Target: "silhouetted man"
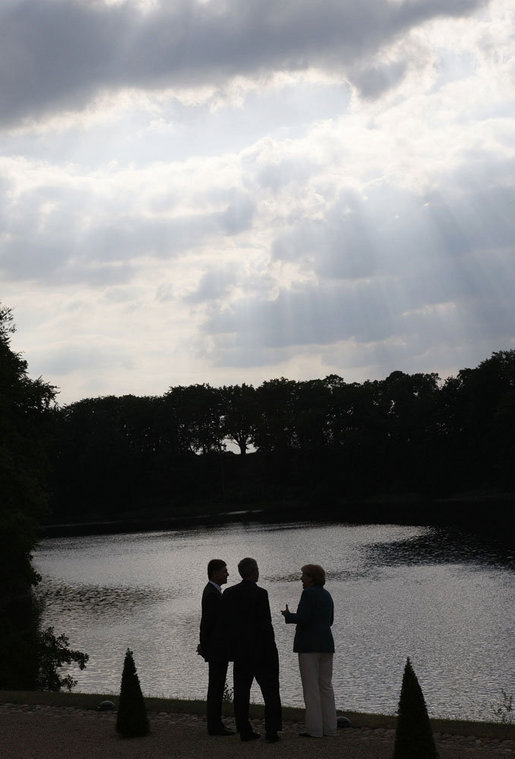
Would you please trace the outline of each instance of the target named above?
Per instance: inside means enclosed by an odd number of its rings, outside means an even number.
[[[278,731],[282,729],[282,713],[279,689],[279,663],[267,591],[257,585],[259,574],[257,562],[252,558],[243,558],[237,566],[242,579],[240,583],[227,589],[222,596],[223,617],[226,628],[229,647],[229,660],[234,661],[234,710],[237,729],[243,742],[259,738],[259,733],[254,731],[249,720],[249,710],[250,692],[254,677],[259,684],[265,704],[265,729],[267,742],[275,742],[279,740]]]
[[[208,582],[204,589],[202,597],[202,613],[200,627],[200,642],[197,650],[209,664],[209,675],[207,699],[207,727],[209,735],[219,735],[223,736],[234,735],[233,731],[226,728],[222,721],[222,707],[228,664],[228,649],[222,619],[222,591],[221,586],[227,582],[228,574],[226,563],[219,559],[211,559],[207,566]]]

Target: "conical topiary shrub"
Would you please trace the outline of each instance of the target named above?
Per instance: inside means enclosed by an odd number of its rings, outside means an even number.
[[[437,759],[439,755],[435,744],[423,694],[416,675],[408,657],[404,672],[398,710],[398,716],[394,747],[393,759]]]
[[[117,732],[125,738],[146,736],[150,731],[145,705],[133,657],[132,651],[127,648],[124,663],[116,725]]]

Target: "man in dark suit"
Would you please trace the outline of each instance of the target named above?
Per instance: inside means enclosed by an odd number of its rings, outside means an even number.
[[[259,684],[265,704],[265,729],[267,742],[275,742],[279,740],[278,731],[282,729],[282,713],[279,689],[279,663],[267,591],[257,585],[259,571],[256,559],[246,558],[239,561],[238,568],[242,581],[224,592],[222,599],[223,617],[229,648],[229,660],[234,661],[234,710],[237,729],[242,741],[248,741],[261,737],[253,729],[249,720],[249,710],[250,692],[254,677]]]
[[[208,582],[204,589],[202,597],[202,613],[200,627],[200,641],[197,651],[208,662],[209,670],[209,675],[207,699],[207,727],[209,735],[217,735],[226,736],[236,734],[222,724],[222,705],[228,665],[228,650],[221,616],[222,612],[222,591],[221,586],[227,582],[228,574],[226,563],[219,559],[211,559],[207,566]]]

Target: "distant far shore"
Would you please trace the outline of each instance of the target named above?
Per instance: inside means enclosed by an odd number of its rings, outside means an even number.
[[[342,501],[331,505],[288,502],[250,506],[235,510],[227,510],[227,505],[222,503],[196,504],[187,510],[171,514],[164,511],[150,514],[143,510],[113,519],[92,519],[84,521],[54,522],[50,521],[42,526],[42,538],[161,531],[220,525],[231,523],[263,523],[338,522],[353,524],[394,524],[424,526],[456,527],[507,538],[506,529],[510,521],[515,503],[515,493],[494,494],[478,493],[439,499],[430,499],[414,494],[405,494],[398,496],[380,496],[361,501]]]

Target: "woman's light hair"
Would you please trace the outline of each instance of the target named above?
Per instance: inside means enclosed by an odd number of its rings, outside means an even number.
[[[326,580],[326,576],[325,571],[322,566],[315,564],[306,564],[300,570],[312,580],[314,585],[324,586]]]

